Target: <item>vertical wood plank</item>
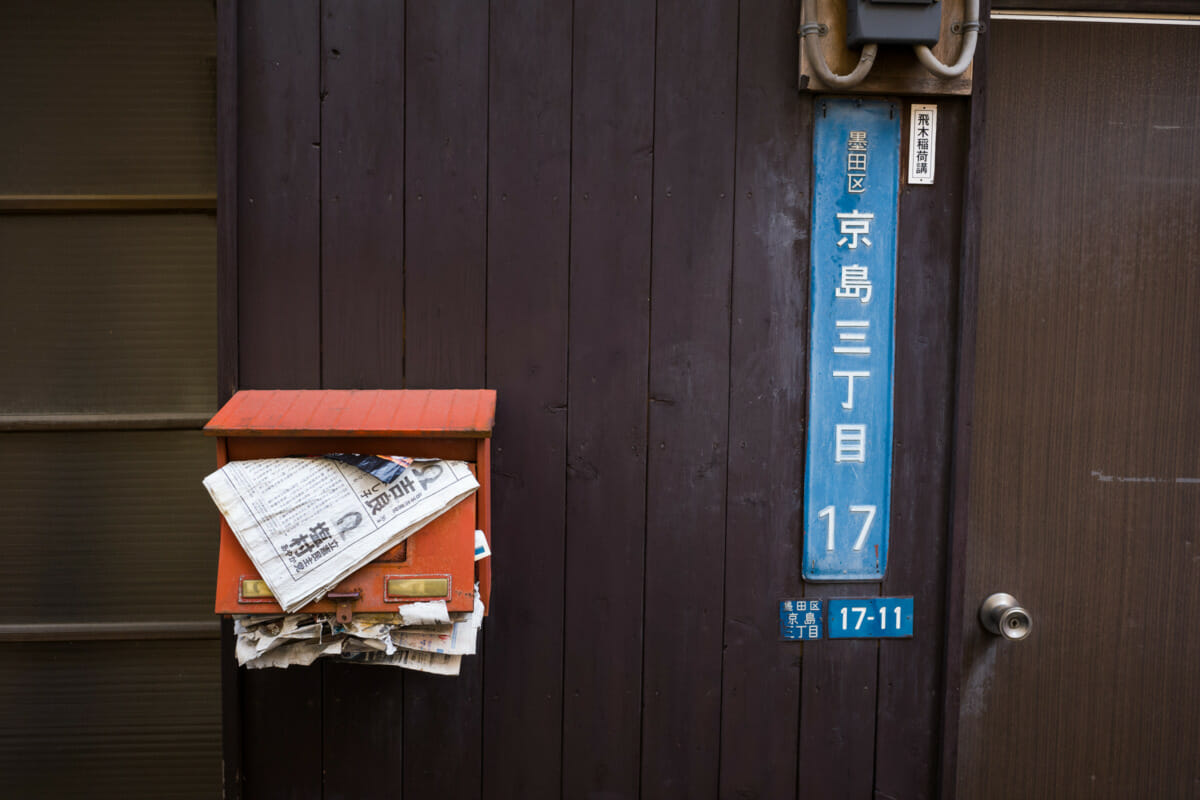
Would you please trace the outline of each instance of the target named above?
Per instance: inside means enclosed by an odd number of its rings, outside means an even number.
[[[322,740],[325,733],[322,716],[321,667],[317,665],[285,669],[246,670],[243,674],[243,703],[244,773],[243,794],[249,798],[287,798],[297,800],[310,800],[322,796]]]
[[[955,356],[955,396],[949,525],[946,560],[947,568],[941,701],[940,746],[937,789],[939,797],[952,800],[956,795],[959,725],[963,672],[963,625],[972,434],[980,252],[983,140],[990,80],[988,67],[991,36],[983,36],[979,41],[975,58],[973,95],[970,100],[967,160],[963,174],[964,192],[962,242],[960,252],[956,351]],[[991,0],[981,0],[981,16],[987,19],[992,5]]]
[[[844,798],[851,800],[873,796],[874,743],[878,656],[877,640],[822,640],[806,646],[803,653],[801,719],[799,750],[798,798]],[[806,594],[817,598],[878,596],[878,584],[821,584],[807,586]]]
[[[409,110],[404,158],[408,171],[406,187],[406,285],[413,298],[406,306],[407,376],[412,388],[470,388],[480,386],[484,375],[484,329],[486,290],[486,252],[488,5],[467,0],[414,4],[409,10],[406,99]]]
[[[876,737],[875,790],[884,796],[905,797],[934,796],[938,764],[941,670],[945,629],[945,589],[953,403],[958,262],[960,258],[965,161],[969,130],[969,102],[955,97],[938,100],[936,184],[902,187],[900,196],[896,307],[895,385],[903,389],[895,393],[892,499],[892,538],[897,546],[889,549],[889,562],[881,593],[887,596],[913,596],[915,612],[914,639],[880,641]],[[907,153],[909,106],[904,103],[903,128]]]
[[[404,735],[404,688],[409,677],[404,670],[394,667],[345,663],[329,660],[321,666],[323,691],[322,696],[321,763],[324,800],[363,800],[401,797],[406,739]]]
[[[729,332],[736,93],[737,3],[726,0],[687,3],[664,0],[658,7],[656,80],[653,260],[649,390],[650,394],[647,506],[646,587],[642,792],[645,797],[694,799],[717,796],[719,754],[729,377]]]
[[[239,388],[317,387],[320,381],[318,252],[319,190],[318,135],[319,16],[316,2],[299,2],[284,6],[257,0],[238,2],[237,192]],[[242,682],[245,797],[312,798],[320,795],[322,730],[320,667],[246,672]]]
[[[499,393],[493,456],[493,521],[497,536],[491,616],[483,628],[488,654],[485,664],[483,783],[488,798],[554,797],[561,791],[562,655],[566,411],[571,39],[571,8],[564,3],[499,0],[492,5],[490,25],[487,383]]]
[[[317,2],[308,0],[283,6],[261,0],[247,0],[238,5],[240,34],[238,81],[238,294],[239,388],[312,388],[320,384],[319,206],[319,26]]]
[[[477,388],[485,384],[487,48],[488,12],[486,4],[457,0],[453,2],[413,3],[408,8],[406,59],[407,130],[405,139],[406,385],[413,388]],[[482,641],[479,653],[463,659],[461,674],[453,679],[410,672],[405,678],[404,707],[405,752],[404,797],[470,798],[480,796],[482,731]]]
[[[786,798],[795,795],[799,714],[800,646],[779,641],[778,600],[799,596],[804,472],[808,287],[803,269],[808,248],[811,120],[811,105],[795,94],[795,37],[800,4],[742,0],[739,23],[737,137],[730,392],[730,442],[725,570],[725,644],[722,689],[720,782],[722,797]]]
[[[645,518],[646,435],[655,16],[654,5],[639,1],[603,2],[580,0],[575,6],[573,80],[569,400],[562,797],[637,797],[640,778],[640,743],[636,734],[641,719],[642,595]]]
[[[327,388],[398,388],[403,385],[404,233],[404,4],[374,0],[358,1],[323,0],[321,7],[321,167],[322,387]],[[324,728],[323,757],[324,795],[327,800],[396,797],[403,780],[405,671],[331,662],[323,665]]]
[[[404,4],[385,0],[323,0],[321,8],[321,46],[322,86],[320,108],[321,203],[322,387],[327,388],[399,388],[403,385],[404,301],[404,129],[405,123]]]

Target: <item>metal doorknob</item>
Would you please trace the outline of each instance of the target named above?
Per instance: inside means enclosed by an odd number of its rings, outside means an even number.
[[[1032,619],[1028,612],[1020,606],[1015,597],[1005,593],[994,593],[985,599],[980,608],[979,614],[980,620],[985,629],[994,634],[999,635],[1011,640],[1020,640],[1026,638],[1032,630]]]

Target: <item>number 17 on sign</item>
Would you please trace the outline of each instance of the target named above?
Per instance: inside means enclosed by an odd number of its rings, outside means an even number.
[[[853,551],[862,551],[867,543],[876,514],[877,507],[873,505],[849,505],[850,514],[864,515],[861,526],[852,546]],[[826,521],[827,525],[826,551],[835,551],[837,547],[837,538],[836,507],[831,505],[825,507],[818,512],[817,517]]]

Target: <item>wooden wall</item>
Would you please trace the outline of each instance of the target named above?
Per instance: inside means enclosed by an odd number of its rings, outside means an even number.
[[[226,672],[227,791],[249,797],[644,798],[927,797],[937,782],[960,213],[969,107],[963,100],[942,101],[938,185],[901,194],[892,565],[884,585],[822,588],[819,593],[916,595],[917,635],[913,641],[781,643],[777,601],[803,595],[799,572],[805,419],[811,99],[795,91],[798,2],[759,0],[583,0],[297,1],[225,0],[221,4],[222,388],[494,387],[500,393],[494,444],[494,595],[481,654],[455,679],[335,664],[271,672]]]

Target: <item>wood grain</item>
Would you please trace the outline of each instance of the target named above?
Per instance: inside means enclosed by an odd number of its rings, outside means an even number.
[[[460,1],[410,5],[405,100],[408,109],[403,162],[408,166],[405,184],[405,282],[411,297],[405,306],[406,374],[411,388],[477,388],[484,378],[486,295],[488,75],[488,11],[485,3]]]
[[[798,765],[798,798],[856,798],[873,796],[879,641],[864,639],[824,640],[803,647]],[[817,598],[874,596],[879,594],[878,584],[808,584],[804,595]]]
[[[637,797],[640,778],[640,740],[636,735],[641,715],[643,568],[645,540],[645,497],[655,19],[652,5],[632,0],[624,2],[578,2],[574,14],[568,429],[564,627],[563,797]]]
[[[242,793],[244,797],[292,798],[299,800],[320,796],[323,779],[322,665],[295,667],[285,670],[252,670],[243,672],[243,691],[242,736],[244,744]],[[281,775],[280,764],[288,764],[289,768]]]
[[[798,101],[786,78],[795,61],[794,30],[800,3],[743,2],[740,9],[737,87],[736,185],[734,203],[728,490],[724,568],[725,593],[719,789],[721,797],[785,798],[796,794],[800,693],[800,645],[779,641],[778,602],[800,596],[804,431],[807,379],[808,284],[802,266],[807,256],[811,159],[807,148],[796,143],[811,141],[811,105]]]
[[[320,249],[321,257],[320,316],[322,388],[403,388],[404,324],[404,213],[405,161],[402,156],[405,138],[405,6],[386,0],[324,0],[321,6],[320,179]]]
[[[936,788],[941,797],[954,798],[958,759],[959,717],[962,682],[962,629],[959,623],[963,616],[970,498],[970,465],[972,449],[978,309],[978,277],[979,273],[983,146],[988,94],[990,37],[985,37],[980,43],[975,62],[977,76],[970,104],[967,161],[965,168],[961,258],[959,271],[958,332],[955,349],[955,397],[949,533],[946,544],[946,588],[943,663],[942,672],[940,737],[941,747]],[[982,14],[988,14],[990,0],[982,0]]]
[[[729,373],[729,334],[736,108],[736,3],[713,0],[702,3],[663,2],[658,6],[653,217],[649,394],[650,398],[644,632],[649,643],[644,662],[642,738],[642,794],[647,797],[696,799],[717,796],[720,747],[720,691],[722,651]]]
[[[288,4],[286,10],[261,0],[247,0],[238,4],[240,39],[238,65],[238,300],[239,388],[313,388],[320,385],[320,344],[319,243],[320,207],[319,24],[316,0]]]
[[[570,165],[571,8],[555,2],[521,3],[505,0],[491,6],[489,49],[489,160],[487,306],[487,384],[498,391],[499,400],[493,446],[493,528],[505,532],[505,545],[494,550],[492,612],[483,630],[488,653],[485,664],[483,781],[489,798],[555,797],[561,790],[564,559]]]
[[[484,386],[486,345],[486,170],[488,13],[486,5],[466,1],[408,4],[405,56],[406,135],[404,140],[405,184],[405,382],[411,388],[475,388]],[[404,681],[404,715],[405,747],[403,797],[473,798],[481,792],[483,655],[481,635],[477,655],[463,659],[461,675],[453,679],[410,673]]]
[[[1200,609],[1200,559],[1195,558],[1195,521],[1200,515],[1200,461],[1194,444],[1200,436],[1200,363],[1193,352],[1200,333],[1200,282],[1193,255],[1200,246],[1200,168],[1194,132],[1200,128],[1200,28],[1078,24],[995,22],[992,31],[993,64],[985,161],[974,455],[971,471],[970,544],[963,635],[966,644],[958,795],[973,798],[1028,796],[1191,797],[1200,783],[1200,735],[1194,667],[1200,655],[1194,620]],[[984,634],[973,616],[980,601],[992,591],[1008,591],[1028,608],[1035,624],[1030,639],[1012,645]]]

